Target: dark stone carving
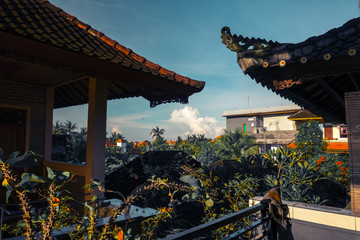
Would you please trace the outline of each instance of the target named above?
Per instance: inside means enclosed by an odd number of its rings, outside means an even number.
[[[243,52],[247,51],[251,46],[253,50],[261,50],[280,45],[280,43],[279,42],[267,41],[265,39],[244,37],[241,35],[237,36],[236,34],[232,35],[229,27],[223,27],[221,31],[221,37],[222,41],[226,46],[228,48],[232,51],[237,52]]]

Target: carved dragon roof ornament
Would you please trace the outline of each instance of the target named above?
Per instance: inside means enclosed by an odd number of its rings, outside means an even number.
[[[244,52],[248,51],[251,46],[253,50],[263,50],[271,48],[280,45],[280,43],[275,41],[268,41],[264,39],[243,37],[242,35],[237,36],[236,34],[232,35],[229,27],[225,26],[226,27],[223,27],[221,31],[221,35],[222,43],[226,45],[226,47],[230,49],[230,50],[238,53],[240,52]]]
[[[243,37],[242,35],[237,36],[236,34],[232,35],[229,27],[223,27],[221,31],[221,35],[222,43],[226,45],[226,47],[233,51],[237,53],[237,57],[238,63],[244,72],[245,74],[249,66],[261,66],[265,68],[269,67],[269,62],[268,58],[275,52],[279,50],[279,48],[284,49],[293,44],[282,44],[278,42],[274,41],[268,41],[264,39]],[[278,80],[273,81],[273,85],[276,91],[285,89],[290,88],[294,85],[298,85],[302,83],[301,79],[296,80],[290,79],[289,80],[277,81]],[[277,62],[277,66],[283,67],[286,65],[286,61],[283,59]]]

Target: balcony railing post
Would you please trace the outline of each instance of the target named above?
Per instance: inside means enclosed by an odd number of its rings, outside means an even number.
[[[276,221],[272,218],[271,217],[270,223],[271,227],[270,232],[271,230],[271,239],[274,240],[278,240],[278,225]]]
[[[4,209],[1,205],[0,208],[1,212],[0,223],[0,240],[2,239],[2,230],[4,218]]]

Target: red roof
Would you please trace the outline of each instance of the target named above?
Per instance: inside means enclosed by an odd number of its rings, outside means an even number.
[[[115,142],[124,142],[124,143],[128,141],[120,139]]]
[[[328,142],[328,144],[325,151],[328,152],[348,152],[348,143],[346,142]],[[292,143],[286,146],[289,148],[296,148],[296,145],[294,143]]]
[[[117,146],[115,144],[108,139],[106,139],[105,146],[108,147],[112,147]]]
[[[326,151],[333,152],[348,152],[348,143],[346,142],[328,142],[328,147],[327,145]]]

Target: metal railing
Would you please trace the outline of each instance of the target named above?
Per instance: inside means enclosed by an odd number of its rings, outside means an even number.
[[[213,231],[227,225],[246,218],[251,218],[251,224],[228,235],[222,240],[239,239],[246,239],[241,236],[251,231],[251,239],[257,239],[277,240],[277,227],[276,222],[272,220],[269,210],[269,205],[270,199],[262,200],[262,201],[258,204],[253,206],[211,221],[192,228],[164,238],[163,240],[179,240],[192,239],[202,237],[207,237]],[[20,211],[9,211],[5,208],[18,204],[7,204],[5,205],[0,205],[1,217],[0,221],[1,225],[7,217],[20,217]],[[2,239],[1,230],[0,231],[0,240]],[[41,203],[45,201],[35,201]],[[6,218],[5,215],[8,215]]]
[[[182,240],[198,238],[205,237],[210,233],[215,230],[227,225],[235,222],[244,218],[252,216],[257,213],[258,217],[257,219],[253,220],[251,224],[226,236],[223,240],[238,239],[244,239],[240,236],[252,230],[251,239],[262,239],[277,240],[277,229],[276,222],[272,220],[271,215],[268,208],[270,200],[271,199],[267,199],[262,201],[258,204],[231,214],[197,226],[189,229],[167,237],[162,240]]]

